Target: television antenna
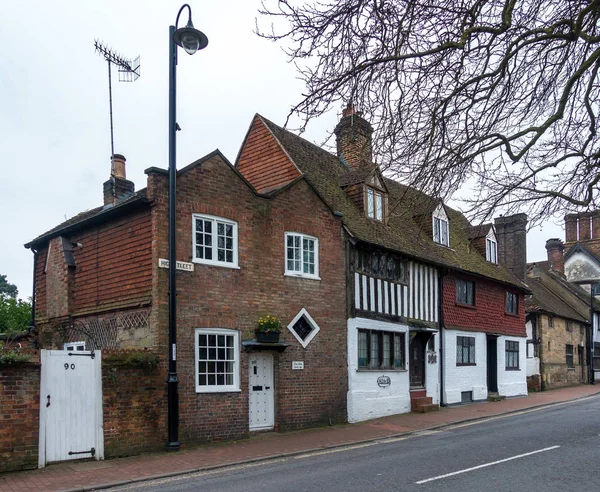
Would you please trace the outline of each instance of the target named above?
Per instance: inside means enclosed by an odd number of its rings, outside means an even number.
[[[111,65],[113,64],[118,67],[119,79],[120,82],[135,82],[140,76],[140,57],[138,56],[133,62],[129,59],[125,58],[98,40],[94,40],[94,44],[95,50],[99,55],[103,56],[108,65],[109,104],[110,116],[111,152],[111,176],[114,176],[114,140],[113,119],[112,98]]]

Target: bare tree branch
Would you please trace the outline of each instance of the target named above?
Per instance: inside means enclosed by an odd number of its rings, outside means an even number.
[[[555,213],[599,207],[600,147],[597,131],[599,105],[600,29],[600,0],[322,0],[315,2],[265,0],[257,26],[258,35],[280,43],[306,83],[306,92],[289,113],[301,116],[304,125],[332,108],[352,101],[376,129],[374,148],[377,160],[387,174],[430,194],[447,198],[466,184],[475,190],[464,203],[473,218],[489,217],[499,206],[506,212],[527,211],[534,224]],[[262,21],[272,20],[269,31],[259,29]]]

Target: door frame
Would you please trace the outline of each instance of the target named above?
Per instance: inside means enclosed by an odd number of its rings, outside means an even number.
[[[426,355],[428,340],[434,334],[430,332],[414,331],[409,332],[409,348],[408,352],[409,356],[408,364],[409,374],[409,385],[410,389],[426,389],[426,381],[427,377],[426,370]],[[423,378],[422,385],[418,386],[413,385],[411,377],[413,373],[412,367],[414,367],[412,354],[413,350],[413,342],[418,338],[422,349],[422,372]]]
[[[249,431],[252,432],[271,430],[275,428],[275,364],[273,353],[262,351],[258,351],[251,354],[248,359],[248,417]],[[250,382],[251,378],[251,362],[253,357],[261,358],[264,357],[269,361],[271,368],[271,391],[267,403],[270,407],[271,412],[270,412],[272,420],[272,425],[251,428],[250,419],[250,410],[251,386]]]
[[[65,350],[46,350],[42,349],[40,352],[40,400],[39,423],[38,466],[38,468],[43,468],[47,464],[46,459],[46,421],[47,417],[46,408],[47,398],[50,381],[49,380],[48,368],[51,364],[50,360],[54,353],[61,353],[66,355],[74,352]],[[103,415],[102,370],[101,372],[101,350],[87,352],[77,352],[78,356],[86,354],[94,354],[94,367],[91,384],[96,385],[96,401],[94,407],[95,443],[95,451],[94,460],[104,460],[104,438]]]
[[[493,393],[498,392],[498,335],[486,335],[486,367],[487,365],[486,377],[487,391]]]

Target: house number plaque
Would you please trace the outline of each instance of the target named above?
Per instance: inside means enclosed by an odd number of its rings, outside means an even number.
[[[381,376],[377,378],[377,382],[378,386],[383,388],[387,387],[391,385],[391,378],[388,376]]]

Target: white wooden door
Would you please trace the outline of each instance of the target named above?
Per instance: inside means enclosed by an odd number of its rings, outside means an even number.
[[[103,459],[104,448],[103,435],[101,363],[101,351],[59,351],[41,350],[40,422],[39,457],[39,468],[51,462],[87,458]]]
[[[249,427],[251,431],[258,430],[272,429],[274,425],[274,407],[273,362],[273,355],[266,353],[257,353],[252,355],[249,360]]]

